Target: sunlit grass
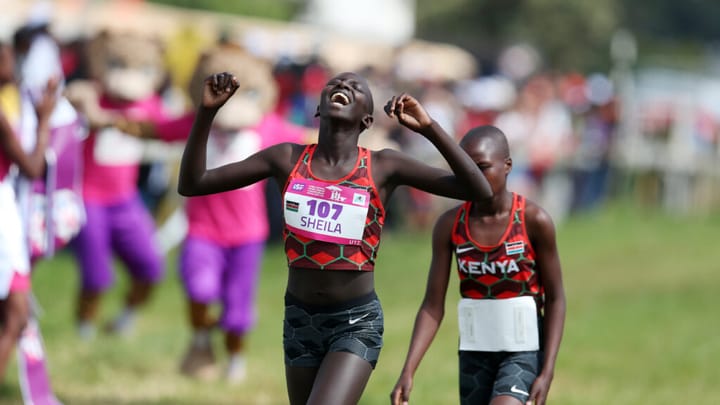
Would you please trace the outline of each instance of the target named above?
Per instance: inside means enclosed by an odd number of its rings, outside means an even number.
[[[717,278],[719,252],[717,246],[720,217],[675,218],[622,205],[604,212],[575,218],[557,227],[568,302],[566,329],[550,398],[550,404],[651,404],[704,403],[720,396],[720,386],[715,382],[720,354],[720,323],[716,314]],[[128,339],[101,335],[87,344],[77,339],[72,320],[77,277],[73,262],[66,254],[38,266],[33,285],[44,312],[41,321],[55,391],[64,404],[287,404],[281,346],[283,294],[287,270],[280,246],[270,246],[266,254],[258,298],[260,321],[250,337],[248,350],[250,373],[246,384],[231,387],[222,382],[201,383],[178,376],[177,366],[189,339],[185,306],[177,278],[175,255],[168,257],[168,277],[140,318],[136,333]],[[424,292],[429,257],[430,233],[388,232],[383,240],[376,276],[377,288],[386,316],[385,347],[361,404],[386,404],[404,359],[416,310]],[[446,319],[418,371],[412,398],[416,404],[457,404],[457,327],[455,316],[458,283],[453,278],[448,296]],[[0,404],[19,404],[20,400],[14,361],[9,367],[5,384],[0,389]],[[118,284],[103,302],[102,315],[105,320],[119,309],[125,278],[118,272]],[[223,360],[219,334],[215,341],[219,358]]]

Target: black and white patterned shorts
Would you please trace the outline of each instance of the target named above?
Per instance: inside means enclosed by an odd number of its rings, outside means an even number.
[[[508,395],[516,398],[524,404],[528,400],[531,387],[541,368],[543,356],[543,351],[507,352],[483,352],[459,351],[460,382],[460,394],[461,404],[489,404],[492,398],[501,395]]]
[[[325,355],[330,352],[347,352],[355,354],[369,362],[374,370],[383,344],[384,320],[381,304],[374,292],[365,296],[331,308],[316,308],[303,304],[289,294],[285,295],[285,318],[283,324],[283,340],[285,364],[294,367],[319,367]]]

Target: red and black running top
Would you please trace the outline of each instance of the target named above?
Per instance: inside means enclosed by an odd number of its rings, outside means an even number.
[[[523,296],[534,296],[539,311],[541,311],[543,302],[543,290],[535,268],[535,254],[527,234],[524,217],[526,201],[524,197],[513,192],[513,202],[508,226],[497,244],[492,246],[484,246],[474,241],[469,231],[467,218],[471,210],[472,202],[466,202],[458,210],[451,236],[457,262],[457,269],[460,280],[460,293],[463,298],[484,299],[499,299]]]
[[[341,179],[328,181],[314,176],[311,169],[310,164],[312,157],[317,145],[313,144],[306,147],[289,176],[283,190],[283,196],[292,179],[309,179],[332,185],[342,186],[364,190],[370,194],[370,200],[361,243],[357,245],[342,244],[311,239],[295,233],[286,227],[283,232],[284,236],[285,250],[289,267],[329,270],[346,270],[373,271],[385,218],[385,210],[379,196],[378,191],[371,176],[371,153],[367,148],[358,147],[358,157],[354,168],[348,175]]]

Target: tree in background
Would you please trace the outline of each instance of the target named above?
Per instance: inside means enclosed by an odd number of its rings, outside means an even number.
[[[418,0],[418,36],[427,39],[455,43],[471,51],[483,62],[494,61],[503,48],[515,42],[524,42],[536,47],[544,56],[545,67],[553,69],[576,69],[587,70],[607,67],[609,62],[608,45],[610,37],[619,23],[614,0],[598,2],[580,2],[565,0],[496,0],[475,1],[467,0],[448,0],[441,2],[430,0]]]
[[[621,28],[628,28],[638,39],[641,51],[639,63],[665,64],[691,66],[704,62],[711,48],[706,45],[720,38],[720,2],[693,0],[679,2],[675,0],[593,1],[558,0],[416,0],[416,36],[422,39],[456,44],[472,52],[484,65],[491,68],[499,53],[511,43],[527,43],[537,48],[543,56],[544,67],[549,69],[591,71],[596,70],[607,71],[610,66],[609,44],[614,33]],[[223,0],[147,0],[156,3],[286,21],[294,20],[308,4],[308,0],[245,0],[241,2],[230,2]]]

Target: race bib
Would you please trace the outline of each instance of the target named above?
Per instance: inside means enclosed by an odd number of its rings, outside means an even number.
[[[461,299],[458,305],[458,320],[460,336],[460,350],[467,351],[485,351],[496,352],[503,351],[514,352],[539,350],[538,318],[536,304],[534,298],[529,296],[523,296],[514,298],[502,299]]]
[[[97,162],[103,165],[114,166],[121,166],[139,164],[142,160],[144,149],[143,141],[127,134],[115,128],[109,127],[98,131],[94,147],[94,157]]]
[[[343,186],[333,185],[315,181],[294,179],[290,182],[284,196],[284,215],[286,226],[295,233],[313,239],[342,244],[359,245],[362,241],[370,200],[370,194],[366,191]]]

